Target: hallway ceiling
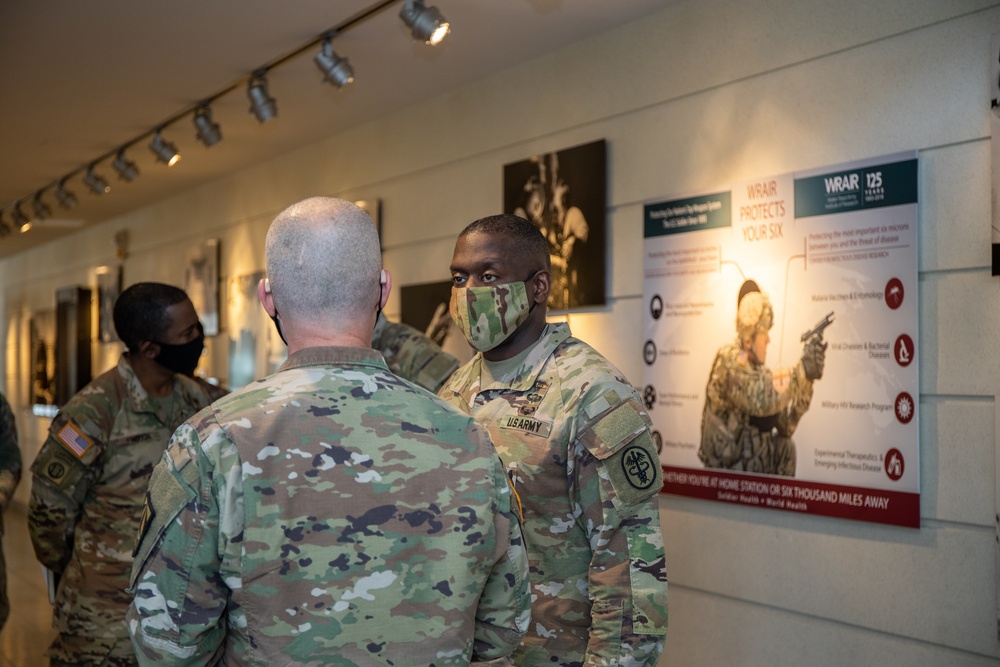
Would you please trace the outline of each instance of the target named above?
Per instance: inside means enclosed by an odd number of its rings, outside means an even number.
[[[12,224],[11,206],[21,199],[23,213],[33,218],[32,197],[40,190],[54,217],[28,231],[0,237],[1,258],[133,210],[326,137],[575,42],[658,11],[678,0],[430,0],[451,22],[452,34],[437,48],[413,40],[398,16],[401,3],[396,2],[334,39],[334,49],[353,64],[357,81],[340,91],[325,82],[313,61],[318,45],[268,72],[269,93],[277,100],[278,118],[260,126],[249,116],[245,82],[252,71],[291,52],[379,2],[375,0],[182,0],[138,2],[131,0],[0,0],[0,204],[3,223]],[[190,113],[163,129],[163,136],[177,145],[183,159],[172,169],[156,162],[148,146],[153,128],[230,86],[236,87],[212,104],[213,119],[222,126],[222,142],[208,149],[196,141]],[[92,195],[80,179],[87,164],[138,138],[125,154],[139,166],[139,176],[131,184],[120,180],[107,157],[94,168],[113,188],[107,195]],[[66,182],[79,204],[69,212],[58,205],[51,185],[78,169]]]

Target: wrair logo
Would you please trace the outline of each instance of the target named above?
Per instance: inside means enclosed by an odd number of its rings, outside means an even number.
[[[858,173],[848,173],[846,174],[824,178],[826,194],[858,191],[860,188],[860,177]]]

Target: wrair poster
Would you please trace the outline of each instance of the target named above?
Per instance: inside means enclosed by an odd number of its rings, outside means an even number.
[[[644,207],[644,400],[653,422],[668,493],[779,510],[919,527],[919,471],[917,241],[917,157],[913,152],[798,173],[758,178],[712,193],[649,204]]]

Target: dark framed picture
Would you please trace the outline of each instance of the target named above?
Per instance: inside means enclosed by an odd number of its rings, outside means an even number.
[[[114,305],[122,289],[122,266],[101,266],[96,271],[98,295],[98,337],[100,342],[109,343],[118,341],[113,319],[113,313]]]
[[[206,336],[213,336],[218,334],[220,330],[219,303],[219,239],[209,239],[185,249],[186,260],[184,288],[202,322]]]
[[[451,318],[449,308],[452,285],[451,281],[437,282],[402,286],[401,291],[401,321],[424,333],[443,349],[463,363],[471,359],[475,352]]]
[[[542,154],[504,166],[504,211],[526,218],[539,228],[548,242],[552,268],[552,285],[548,305],[553,310],[605,304],[606,241],[606,141],[602,140],[550,153]]]

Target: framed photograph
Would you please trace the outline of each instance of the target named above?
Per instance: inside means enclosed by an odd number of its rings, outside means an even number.
[[[98,338],[100,342],[111,343],[119,340],[116,333],[113,320],[113,311],[114,305],[122,289],[122,265],[115,266],[104,266],[96,268],[98,317]]]
[[[29,376],[29,388],[28,395],[32,405],[55,405],[55,359],[56,315],[54,309],[33,312],[29,323],[30,361],[32,370]]]
[[[190,246],[185,250],[185,269],[184,288],[201,320],[206,336],[213,336],[218,334],[220,330],[219,305],[219,239],[209,239],[201,243]]]
[[[446,352],[454,356],[462,363],[471,359],[475,352],[451,318],[449,308],[452,287],[450,280],[432,283],[406,285],[401,288],[401,321],[424,333],[435,342]]]
[[[236,389],[275,372],[287,357],[287,351],[272,322],[260,304],[257,293],[257,283],[266,276],[264,270],[229,279],[227,293],[227,329],[229,337],[229,389]]]
[[[547,307],[554,310],[605,304],[606,242],[606,141],[599,141],[550,153],[533,156],[525,160],[505,165],[503,183],[503,211],[524,217],[538,227],[548,242],[552,268],[552,286]]]

